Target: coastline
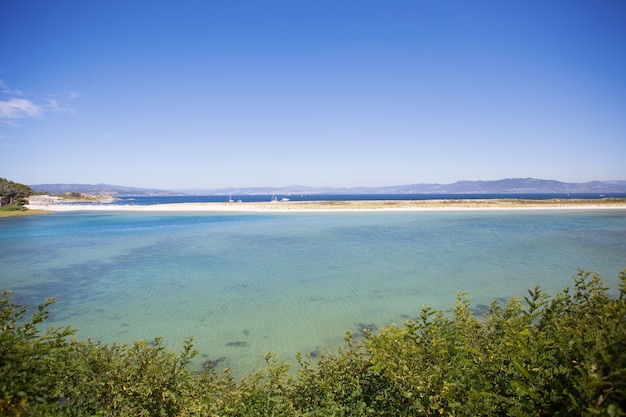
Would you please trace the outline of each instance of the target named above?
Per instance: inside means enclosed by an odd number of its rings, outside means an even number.
[[[234,202],[176,203],[145,205],[120,205],[104,203],[100,204],[46,203],[30,204],[25,207],[31,210],[40,210],[46,212],[97,211],[170,212],[268,212],[272,213],[291,212],[335,212],[368,211],[447,211],[470,210],[586,210],[607,209],[626,210],[626,198],[597,200],[585,199],[571,199],[532,200],[516,199],[405,200],[303,201],[260,202]]]
[[[4,218],[19,217],[34,215],[42,214],[46,214],[51,212],[51,210],[47,210],[36,208],[32,209],[24,210],[4,211],[0,210],[0,218]]]

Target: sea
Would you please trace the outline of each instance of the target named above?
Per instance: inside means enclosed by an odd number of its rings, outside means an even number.
[[[573,194],[567,193],[496,193],[488,194],[484,193],[430,194],[415,194],[411,193],[399,194],[304,194],[290,193],[288,194],[271,194],[243,195],[239,196],[234,194],[228,195],[207,195],[191,196],[187,195],[171,196],[158,196],[120,197],[112,204],[123,205],[143,205],[194,202],[198,203],[238,201],[247,202],[263,202],[286,199],[293,201],[344,201],[365,200],[369,201],[376,200],[461,200],[484,199],[505,199],[509,198],[539,200],[558,199],[571,199],[576,198],[583,199],[626,198],[626,193],[577,193]]]
[[[76,338],[128,345],[139,339],[151,340],[162,335],[165,346],[178,350],[191,335],[198,353],[191,366],[200,370],[207,362],[240,376],[261,368],[268,351],[276,354],[279,359],[295,365],[296,352],[314,356],[341,345],[347,330],[358,337],[368,329],[372,331],[416,317],[424,305],[448,311],[454,304],[458,292],[467,292],[472,299],[472,308],[480,315],[492,301],[502,302],[511,297],[523,297],[537,285],[552,294],[570,285],[580,269],[599,273],[613,294],[617,294],[619,272],[626,267],[626,210],[551,210],[364,212],[287,212],[283,213],[76,211],[0,219],[0,289],[13,291],[15,301],[35,308],[49,297],[57,298],[44,327],[73,325],[77,330]],[[165,204],[169,202],[220,201],[205,196],[188,197],[127,197],[113,204]],[[273,196],[231,196],[246,201]],[[360,196],[336,199],[365,199]]]

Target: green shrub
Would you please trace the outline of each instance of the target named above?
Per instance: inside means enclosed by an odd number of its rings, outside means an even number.
[[[121,345],[107,345],[99,343],[72,340],[70,346],[70,355],[67,359],[67,370],[59,384],[64,401],[63,408],[64,415],[80,416],[87,415],[146,416],[179,416],[186,408],[192,408],[192,377],[187,365],[195,353],[192,348],[191,338],[186,342],[180,355],[163,347],[160,338],[156,338],[150,345],[144,340],[137,341],[133,346]]]
[[[406,399],[408,415],[513,415],[517,416],[624,415],[626,396],[626,305],[624,287],[626,272],[622,272],[619,299],[609,298],[598,275],[580,272],[575,280],[573,292],[567,289],[551,299],[536,287],[522,303],[517,299],[511,299],[503,306],[493,303],[485,317],[475,317],[469,309],[469,300],[460,294],[452,317],[427,308],[422,310],[420,320],[412,320],[402,327],[391,326],[367,340],[373,368],[386,374],[394,388]]]
[[[67,350],[66,339],[75,332],[70,327],[62,328],[51,328],[42,333],[38,327],[48,316],[47,307],[55,301],[50,299],[33,314],[30,321],[23,321],[28,308],[12,302],[12,294],[5,290],[0,298],[0,415],[19,416],[23,414],[29,409],[45,410],[50,406],[54,407],[58,400],[56,395],[58,379],[63,369],[62,358]]]
[[[340,416],[362,416],[375,414],[377,393],[379,386],[378,375],[374,373],[370,365],[367,353],[362,343],[355,342],[351,333],[347,333],[344,348],[338,348],[336,352],[327,349],[319,359],[307,358],[298,355],[298,361],[300,366],[297,385],[293,390],[293,401],[304,416],[315,416],[333,415]]]
[[[9,204],[0,207],[0,211],[5,211],[9,212],[14,211],[25,211],[28,209],[23,206],[27,204],[27,200],[19,200],[19,201]]]
[[[195,353],[190,338],[179,353],[163,348],[160,337],[149,343],[140,340],[131,346],[74,340],[72,328],[52,328],[42,333],[37,327],[47,318],[47,308],[54,300],[49,300],[34,313],[30,321],[23,319],[27,308],[12,302],[11,293],[5,292],[0,299],[0,416],[258,416],[312,417],[317,416],[428,416],[434,415],[473,416],[501,415],[512,416],[626,416],[626,273],[625,269],[620,275],[619,296],[611,298],[597,274],[580,272],[574,281],[574,286],[551,297],[536,287],[523,299],[513,298],[504,303],[493,302],[485,315],[476,316],[470,308],[470,298],[460,293],[451,313],[423,308],[418,319],[386,328],[357,342],[348,332],[344,347],[328,349],[318,358],[297,356],[299,368],[294,376],[290,371],[290,366],[268,353],[264,368],[235,381],[230,370],[219,372],[209,366],[198,374],[187,367]]]

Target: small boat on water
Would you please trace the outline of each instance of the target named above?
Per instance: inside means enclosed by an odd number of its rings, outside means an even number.
[[[290,199],[285,197],[284,197],[279,200],[277,196],[272,195],[271,202],[283,202],[290,201]]]

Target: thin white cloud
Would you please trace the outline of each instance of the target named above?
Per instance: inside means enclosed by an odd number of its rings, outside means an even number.
[[[0,101],[0,119],[20,119],[26,117],[39,117],[42,113],[42,107],[29,100],[21,98],[12,98],[7,101]]]
[[[74,108],[64,106],[60,104],[57,100],[53,98],[49,98],[43,108],[45,112],[60,114],[62,113],[71,114],[75,114]]]
[[[1,92],[7,95],[19,96],[23,96],[24,95],[22,91],[20,90],[15,89],[11,89],[4,81],[0,79],[0,92]]]
[[[23,93],[19,90],[10,88],[6,83],[0,80],[0,92],[4,95],[9,96],[8,98],[0,101],[0,122],[14,126],[18,125],[16,121],[20,119],[42,117],[45,113],[56,114],[75,114],[74,108],[63,105],[53,94],[42,105],[30,100],[22,97]],[[63,97],[71,99],[77,98],[79,94],[75,92],[66,92]]]

